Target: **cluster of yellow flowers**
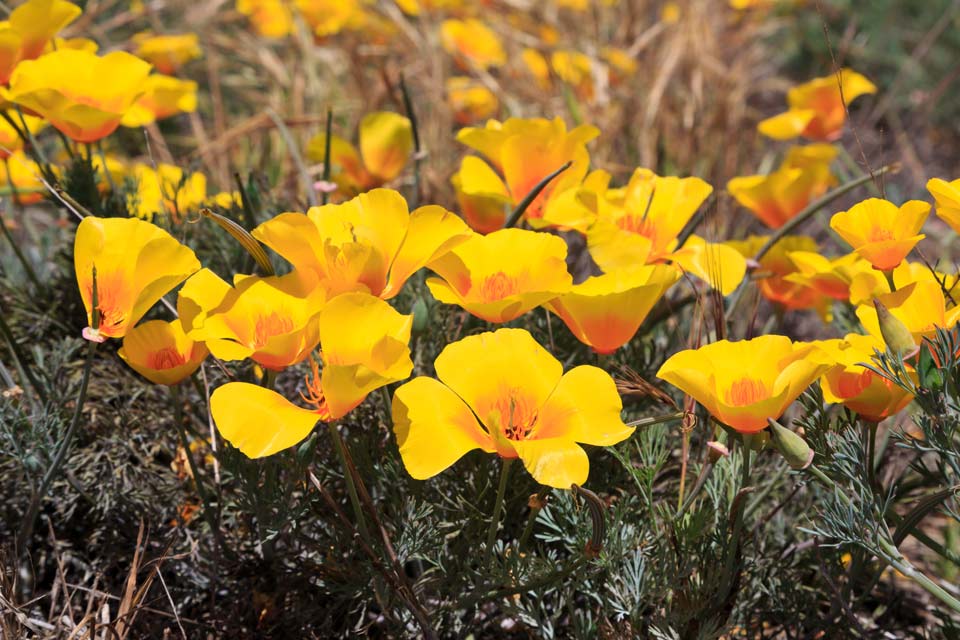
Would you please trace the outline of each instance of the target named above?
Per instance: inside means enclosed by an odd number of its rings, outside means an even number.
[[[302,408],[267,386],[231,381],[213,392],[210,409],[222,436],[250,457],[270,456],[305,439],[319,421],[334,422],[355,409],[372,391],[407,379],[414,369],[409,346],[413,319],[388,303],[424,267],[434,272],[425,285],[438,302],[457,306],[492,325],[510,322],[541,307],[561,319],[572,335],[599,354],[611,354],[632,340],[655,305],[678,283],[731,295],[752,279],[766,298],[783,309],[817,309],[827,319],[833,300],[851,303],[867,334],[803,343],[773,334],[739,342],[724,340],[672,355],[657,374],[701,403],[719,423],[744,434],[763,430],[818,377],[828,402],[844,404],[867,420],[879,421],[905,408],[911,395],[865,366],[879,349],[894,348],[909,361],[925,337],[956,324],[960,311],[947,292],[958,279],[907,261],[932,206],[914,199],[900,206],[874,197],[832,216],[830,227],[853,248],[848,255],[828,259],[809,236],[755,236],[742,241],[713,242],[685,232],[714,189],[701,178],[665,176],[637,167],[624,186],[613,186],[611,173],[592,168],[587,144],[601,132],[587,124],[569,130],[561,119],[515,118],[462,128],[455,138],[478,155],[466,155],[451,180],[461,215],[432,204],[410,211],[402,194],[387,187],[405,170],[415,148],[412,122],[399,114],[375,111],[361,120],[357,145],[338,137],[316,136],[305,151],[311,160],[329,163],[331,183],[317,186],[334,194],[335,203],[277,215],[252,230],[251,237],[287,260],[293,269],[284,275],[235,275],[229,283],[202,267],[192,250],[149,221],[157,212],[176,220],[207,203],[228,207],[239,197],[229,192],[208,197],[205,176],[170,165],[130,165],[103,155],[94,163],[107,183],[133,174],[140,187],[129,209],[146,220],[86,217],[75,233],[75,271],[90,325],[83,333],[90,340],[122,339],[121,358],[152,382],[173,386],[189,376],[211,355],[222,361],[251,360],[269,373],[309,362]],[[555,488],[584,483],[590,465],[581,444],[608,446],[630,437],[614,380],[600,368],[581,365],[568,371],[524,329],[502,328],[449,343],[434,363],[437,378],[417,377],[397,388],[391,405],[399,452],[413,478],[431,478],[474,448],[521,461],[538,482]],[[47,123],[76,143],[93,144],[122,126],[138,127],[196,108],[196,84],[170,75],[201,54],[195,36],[136,36],[136,55],[119,51],[97,56],[95,43],[56,37],[81,11],[67,0],[30,0],[13,11],[4,28],[0,143],[10,185],[35,187],[40,171],[23,156],[23,145]],[[760,132],[778,141],[803,136],[814,144],[790,148],[781,166],[768,175],[734,177],[726,191],[772,230],[787,225],[838,182],[830,168],[851,100],[877,90],[869,80],[847,68],[789,91],[789,111],[760,123]],[[318,38],[372,21],[362,2],[240,0],[239,6],[267,36],[290,33],[295,7]],[[448,20],[439,27],[443,45],[464,69],[480,72],[504,62],[506,54],[495,33],[477,20]],[[475,78],[460,77],[447,87],[460,123],[474,122],[495,109],[496,101]],[[559,49],[550,56],[555,73],[581,93],[588,93],[591,62]],[[960,181],[930,180],[940,217],[960,232]],[[567,268],[568,244],[558,231],[580,237],[599,272],[577,284]],[[162,297],[180,285],[174,320],[138,322]],[[545,57],[531,48],[522,57],[539,80],[549,81]],[[630,56],[610,50],[603,54],[618,73],[630,73]],[[31,187],[17,197],[27,203],[40,189]],[[423,8],[413,1],[400,4],[411,15]]]

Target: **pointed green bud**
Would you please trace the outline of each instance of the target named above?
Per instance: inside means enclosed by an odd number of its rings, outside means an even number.
[[[877,314],[881,334],[885,343],[890,351],[905,359],[910,357],[916,353],[918,348],[910,331],[902,321],[893,315],[885,305],[875,298],[874,303]]]
[[[801,436],[781,425],[773,419],[769,419],[770,434],[773,444],[792,468],[798,470],[807,468],[813,462],[814,452]]]
[[[420,335],[428,329],[430,312],[427,304],[422,298],[418,298],[414,303],[411,310],[413,316],[412,331],[413,335]]]

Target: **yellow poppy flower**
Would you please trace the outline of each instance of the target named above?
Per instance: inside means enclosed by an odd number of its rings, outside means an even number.
[[[326,300],[323,290],[319,287],[313,275],[295,271],[282,276],[235,276],[234,287],[225,289],[221,283],[203,281],[192,291],[179,294],[196,296],[188,302],[202,311],[185,326],[192,327],[188,334],[191,339],[205,342],[213,355],[222,360],[234,361],[249,358],[267,369],[278,371],[304,360],[318,343],[317,318]],[[221,300],[215,298],[220,292],[224,294]]]
[[[459,217],[436,205],[423,206],[410,213],[405,200],[398,192],[386,189],[375,189],[344,203],[313,207],[306,214],[288,213],[281,214],[255,228],[252,235],[292,263],[298,270],[314,273],[330,296],[347,291],[363,291],[388,300],[397,295],[407,279],[420,269],[470,237],[470,231]]]
[[[364,293],[348,293],[331,300],[321,313],[317,322],[322,350],[323,370],[319,371],[316,363],[312,362],[312,375],[306,378],[306,391],[300,395],[313,409],[298,407],[276,392],[257,385],[235,382],[219,387],[211,396],[211,413],[222,436],[250,458],[266,457],[293,445],[306,438],[319,420],[328,421],[339,419],[361,403],[372,390],[409,377],[413,367],[408,346],[413,317],[399,314],[388,303]]]
[[[521,53],[521,60],[540,88],[546,90],[551,88],[550,69],[549,65],[544,55],[535,49],[529,48],[525,48]]]
[[[364,13],[359,0],[294,0],[295,6],[311,30],[314,36],[321,37],[333,35],[362,21]]]
[[[453,112],[455,122],[461,125],[467,125],[494,116],[499,108],[499,101],[494,93],[480,82],[468,77],[456,76],[447,79],[446,84],[447,99]]]
[[[610,174],[603,170],[594,170],[589,173],[579,185],[557,192],[545,203],[542,221],[559,230],[573,230],[586,234],[599,217],[603,217],[601,211],[611,209],[610,205],[604,199],[605,195],[610,193],[609,185],[611,178]]]
[[[952,293],[960,281],[960,274],[949,274],[930,269],[926,264],[918,262],[910,262],[905,260],[893,270],[893,277],[894,285],[897,290],[901,289],[912,283],[924,280],[936,283]],[[849,302],[855,306],[869,302],[880,294],[891,293],[890,285],[885,275],[870,267],[856,272],[851,279],[849,290]]]
[[[930,203],[914,200],[908,201],[899,207],[888,201],[877,198],[870,198],[853,206],[850,210],[836,213],[831,219],[830,225],[855,251],[879,270],[888,271],[900,264],[918,242],[925,237],[920,231],[930,211]]]
[[[196,342],[187,337],[179,319],[169,322],[158,320],[152,320],[138,325],[126,334],[118,354],[127,364],[141,375],[156,384],[173,385],[177,384],[194,373],[209,353],[205,344]]]
[[[587,454],[578,443],[607,447],[627,439],[634,431],[620,420],[622,405],[613,380],[603,371],[593,366],[579,366],[564,374],[560,363],[522,329],[502,329],[465,338],[444,348],[434,363],[438,379],[419,377],[399,387],[393,397],[393,422],[401,457],[409,474],[416,479],[427,479],[440,473],[475,448],[509,459],[519,458],[538,484],[565,489],[585,483],[590,469]]]
[[[99,49],[99,44],[95,41],[88,38],[79,37],[66,39],[59,37],[54,37],[48,44],[44,51],[46,53],[61,49],[75,49],[87,51],[91,53],[96,53]]]
[[[182,113],[190,113],[196,111],[197,105],[197,83],[190,80],[183,80],[170,76],[155,74],[148,77],[144,85],[144,92],[124,114],[120,124],[126,127],[139,127],[147,125],[155,121],[173,116]]]
[[[822,295],[837,300],[850,300],[852,283],[859,274],[869,273],[886,282],[885,278],[873,268],[871,264],[854,252],[837,258],[827,258],[815,250],[786,250],[786,256],[795,268],[782,277],[787,281],[812,288]]]
[[[790,89],[787,96],[789,111],[762,121],[758,126],[759,133],[778,140],[787,140],[801,135],[809,139],[819,141],[833,141],[840,137],[846,118],[846,109],[844,102],[848,105],[861,95],[876,93],[877,87],[861,74],[845,68],[836,74],[818,78]]]
[[[203,173],[195,172],[186,176],[180,167],[161,163],[154,169],[146,164],[136,164],[131,172],[137,183],[137,191],[128,195],[128,208],[139,217],[151,221],[155,215],[168,216],[175,222],[181,222],[189,212],[195,211],[207,201],[207,180]]]
[[[10,196],[21,206],[33,204],[42,201],[46,193],[46,188],[41,179],[42,174],[41,167],[21,150],[17,150],[7,158],[0,169],[0,185],[9,187],[16,192]]]
[[[411,122],[408,118],[392,112],[375,112],[366,115],[361,121],[359,128],[359,150],[347,141],[332,135],[330,148],[331,178],[346,198],[386,184],[400,175],[409,160],[414,147]],[[326,135],[322,132],[309,141],[306,155],[311,161],[321,163],[325,160]]]
[[[955,232],[960,233],[960,179],[950,182],[937,178],[932,178],[926,184],[928,190],[935,200],[937,215],[949,225]]]
[[[469,69],[470,64],[475,65],[481,69],[486,69],[503,65],[506,61],[506,55],[500,39],[496,33],[479,20],[471,18],[466,20],[448,19],[441,23],[440,34],[442,46],[447,53],[455,57],[459,64]]]
[[[900,386],[866,368],[862,364],[872,362],[876,350],[882,352],[886,350],[884,342],[873,337],[849,333],[845,338],[816,342],[817,346],[826,354],[826,361],[834,363],[820,378],[824,399],[831,404],[841,403],[867,421],[878,422],[899,412],[911,402],[913,396]]]
[[[630,54],[627,50],[614,47],[604,47],[600,53],[602,58],[609,64],[610,70],[610,82],[612,86],[616,86],[628,77],[634,75],[638,68],[638,63]]]
[[[793,342],[785,336],[765,335],[749,340],[731,342],[724,340],[676,353],[664,363],[656,375],[697,400],[720,422],[741,433],[754,433],[766,429],[769,418],[778,419],[786,409],[828,366],[813,356],[817,348],[814,344]]]
[[[447,304],[457,304],[471,313],[489,322],[500,323],[514,319],[570,290],[573,281],[566,268],[567,245],[562,238],[545,233],[509,228],[484,235],[475,235],[429,264],[429,268],[438,274],[441,278],[428,278],[426,284],[436,299]]]
[[[82,12],[79,6],[65,0],[29,0],[11,11],[7,20],[0,24],[0,84],[7,84],[19,63],[37,58],[42,55],[50,42],[58,32],[77,18]]]
[[[828,166],[838,152],[832,145],[811,145],[807,147],[792,147],[781,167],[769,175],[760,175],[736,177],[728,182],[727,189],[735,199],[769,227],[776,229],[782,226],[807,206],[811,201],[820,196],[837,183]],[[809,161],[811,153],[820,153],[820,160]]]
[[[198,34],[192,33],[159,35],[148,31],[134,34],[131,39],[134,46],[134,54],[150,63],[162,74],[176,74],[186,63],[201,57],[202,53],[200,48]]]
[[[550,120],[540,118],[528,119],[511,118],[502,123],[495,120],[489,120],[484,128],[470,127],[458,131],[457,140],[487,157],[493,167],[501,172],[503,179],[494,180],[489,174],[475,171],[460,174],[460,186],[464,194],[477,193],[505,192],[509,194],[511,207],[518,205],[542,179],[559,169],[569,161],[574,164],[550,182],[526,210],[525,219],[533,228],[550,226],[549,222],[543,220],[544,208],[554,193],[560,193],[581,183],[589,168],[589,156],[585,144],[599,134],[599,130],[591,125],[581,125],[569,131],[561,118]],[[502,187],[492,185],[499,180]]]
[[[573,50],[558,50],[551,53],[551,67],[560,79],[572,87],[578,98],[588,101],[594,99],[594,87],[593,64],[590,58],[584,54]]]
[[[506,221],[507,211],[513,202],[506,186],[497,174],[486,162],[475,156],[464,156],[459,171],[451,177],[451,183],[454,187],[462,216],[467,223],[473,230],[485,234],[501,229]]]
[[[24,142],[16,130],[10,125],[6,119],[0,117],[0,159],[6,159],[13,153],[23,149]],[[44,119],[28,115],[23,115],[24,120],[30,133],[36,134],[48,124]],[[7,115],[22,129],[22,124],[15,110],[8,110]]]
[[[960,317],[960,307],[947,308],[947,302],[940,285],[931,279],[925,279],[906,285],[891,293],[878,294],[876,298],[887,307],[890,313],[904,324],[911,334],[916,346],[920,346],[924,337],[933,338],[936,333],[936,328],[949,329],[954,327]],[[876,310],[870,300],[857,307],[856,314],[869,334],[879,340],[883,339]]]
[[[797,274],[798,270],[790,256],[796,253],[815,253],[819,250],[816,241],[809,236],[784,236],[761,259],[757,270],[758,274],[757,285],[762,295],[769,300],[791,310],[810,309],[817,309],[824,318],[829,318],[829,299],[805,280],[791,277]],[[746,258],[752,258],[768,240],[768,236],[751,236],[746,240],[726,243],[741,252]]]
[[[110,134],[118,127],[123,116],[145,90],[151,65],[125,52],[116,51],[101,57],[86,51],[66,49],[47,54],[37,59],[19,63],[10,80],[9,100],[49,120],[52,125],[77,142],[94,142]]]
[[[96,268],[97,298],[100,317],[99,338],[121,338],[165,294],[200,268],[199,262],[191,249],[181,244],[165,231],[150,223],[134,218],[100,218],[88,216],[78,225],[74,247],[74,266],[80,293],[92,328],[93,270]]]
[[[238,12],[249,17],[252,24],[259,35],[270,38],[282,38],[292,33],[294,27],[293,16],[290,6],[286,0],[237,0],[236,7]]]
[[[589,278],[580,284],[574,285],[570,291],[543,305],[561,318],[573,334],[582,342],[592,347],[597,353],[610,354],[631,340],[650,311],[668,289],[679,277],[679,272],[675,267],[661,264],[614,271],[606,274]]]

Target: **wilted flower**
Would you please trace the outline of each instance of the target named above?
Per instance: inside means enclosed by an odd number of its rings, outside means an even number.
[[[410,213],[405,200],[398,192],[386,189],[375,189],[342,204],[313,207],[306,213],[284,213],[258,226],[251,234],[292,263],[300,271],[314,273],[330,296],[347,291],[364,291],[387,300],[397,295],[407,279],[420,269],[470,237],[471,233],[460,218],[436,205],[423,206]]]
[[[790,89],[787,96],[789,111],[763,121],[757,126],[760,133],[778,140],[787,140],[801,135],[809,139],[819,141],[833,141],[840,137],[846,118],[846,106],[862,95],[876,93],[876,86],[860,74],[845,68],[838,73],[816,79]]]
[[[52,125],[77,142],[94,142],[112,133],[119,125],[125,113],[145,91],[151,65],[125,52],[116,51],[101,57],[87,51],[66,49],[47,54],[38,59],[19,63],[11,78],[8,96],[11,101],[49,120]]]
[[[876,198],[870,198],[855,205],[849,210],[836,213],[831,219],[830,226],[861,256],[879,270],[888,271],[900,264],[918,242],[926,236],[919,233],[930,211],[930,205],[924,201],[911,200],[898,207],[889,201]]]
[[[409,474],[416,479],[427,479],[442,472],[471,450],[478,449],[509,459],[519,458],[538,483],[563,489],[586,482],[590,459],[578,443],[607,447],[628,438],[634,431],[620,420],[622,404],[612,377],[594,366],[579,366],[564,374],[560,363],[522,329],[502,329],[469,337],[445,347],[434,363],[438,379],[419,377],[401,386],[394,394],[393,421],[402,460]]]
[[[454,57],[463,66],[468,68],[471,64],[483,69],[500,66],[506,62],[506,55],[499,37],[488,27],[479,20],[471,18],[466,20],[448,19],[441,24],[441,42],[446,52]]]
[[[838,152],[832,145],[810,145],[805,147],[793,147],[779,169],[766,176],[759,175],[736,177],[728,182],[727,189],[734,198],[768,226],[775,229],[780,227],[806,207],[813,199],[818,197],[837,182],[830,170],[829,165]]]
[[[197,83],[190,80],[183,80],[170,76],[154,74],[148,77],[144,85],[144,92],[125,113],[121,121],[122,125],[128,127],[139,127],[147,125],[155,121],[173,116],[182,113],[190,113],[195,111],[197,107]]]
[[[390,182],[402,172],[412,153],[414,146],[411,121],[407,118],[393,112],[375,112],[366,115],[361,121],[359,128],[359,150],[347,141],[332,135],[330,149],[331,178],[347,198]],[[308,143],[307,155],[314,162],[325,161],[326,133],[320,133]]]
[[[67,25],[74,21],[81,13],[80,7],[64,0],[29,0],[11,11],[7,20],[0,23],[0,84],[8,84],[15,68],[22,62],[40,57],[56,34]]]
[[[816,343],[826,356],[825,361],[834,363],[820,378],[824,399],[829,403],[841,403],[867,421],[878,422],[897,413],[910,403],[913,396],[900,386],[864,367],[864,363],[871,363],[877,349],[882,352],[886,349],[883,342],[872,336],[849,334],[844,338],[822,341]]]
[[[161,35],[154,34],[150,32],[141,32],[132,36],[131,40],[134,46],[134,54],[150,63],[162,74],[175,74],[185,63],[198,58],[202,55],[197,34],[193,33]]]
[[[673,385],[699,402],[720,422],[742,433],[753,433],[763,430],[769,418],[778,419],[786,409],[828,366],[813,356],[817,347],[811,343],[795,343],[785,336],[765,335],[749,340],[732,342],[723,340],[694,349],[682,351],[669,358],[658,371],[657,376]]]
[[[570,290],[573,281],[566,268],[567,245],[561,238],[549,234],[511,228],[497,231],[485,236],[475,235],[428,265],[442,278],[428,278],[426,283],[435,299],[448,304],[457,304],[476,316],[495,323],[507,322]]]
[[[350,293],[338,296],[325,307],[317,322],[323,362],[322,373],[314,362],[312,376],[307,376],[305,391],[300,396],[314,408],[307,409],[296,406],[277,392],[254,384],[234,382],[219,387],[211,396],[210,405],[212,416],[222,436],[250,458],[265,457],[296,444],[307,437],[319,420],[329,421],[338,419],[360,404],[373,390],[408,377],[413,368],[408,345],[413,317],[399,314],[388,303],[364,293]]]
[[[589,166],[589,156],[585,144],[599,134],[598,128],[588,125],[581,125],[568,132],[562,119],[547,120],[542,118],[526,119],[511,118],[502,123],[495,120],[489,120],[484,128],[472,127],[459,130],[457,140],[484,155],[503,177],[502,186],[494,190],[499,193],[509,193],[509,205],[514,208],[529,194],[540,181],[569,162],[574,163],[550,182],[525,211],[525,220],[534,227],[550,226],[543,218],[545,205],[554,193],[560,193],[579,184],[586,174]],[[473,194],[485,195],[494,191],[489,174],[481,174],[476,171],[465,172],[461,170],[459,177],[461,197],[469,197]]]
[[[74,261],[76,277],[89,322],[93,326],[93,300],[94,268],[96,272],[97,303],[100,319],[97,338],[121,338],[165,294],[200,268],[199,262],[191,249],[181,244],[165,231],[150,223],[134,218],[100,218],[89,216],[82,220],[77,229],[74,248]]]
[[[195,342],[185,334],[180,319],[169,322],[161,320],[152,320],[141,324],[126,333],[118,354],[132,368],[153,383],[167,385],[175,385],[195,372],[209,353],[206,345],[201,342]]]
[[[603,275],[591,277],[544,305],[561,318],[573,334],[582,342],[602,354],[612,353],[631,339],[655,304],[679,277],[679,272],[675,267],[661,264],[635,267],[631,269],[619,269]]]

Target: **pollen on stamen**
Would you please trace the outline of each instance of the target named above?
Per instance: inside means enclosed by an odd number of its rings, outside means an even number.
[[[743,377],[732,384],[726,395],[726,401],[730,406],[741,407],[760,402],[768,398],[770,394],[764,382],[748,377]]]
[[[321,375],[317,361],[310,358],[311,372],[304,377],[305,391],[299,393],[302,399],[306,402],[314,406],[316,412],[321,420],[327,422],[331,420],[331,413],[325,395],[321,386]]]

